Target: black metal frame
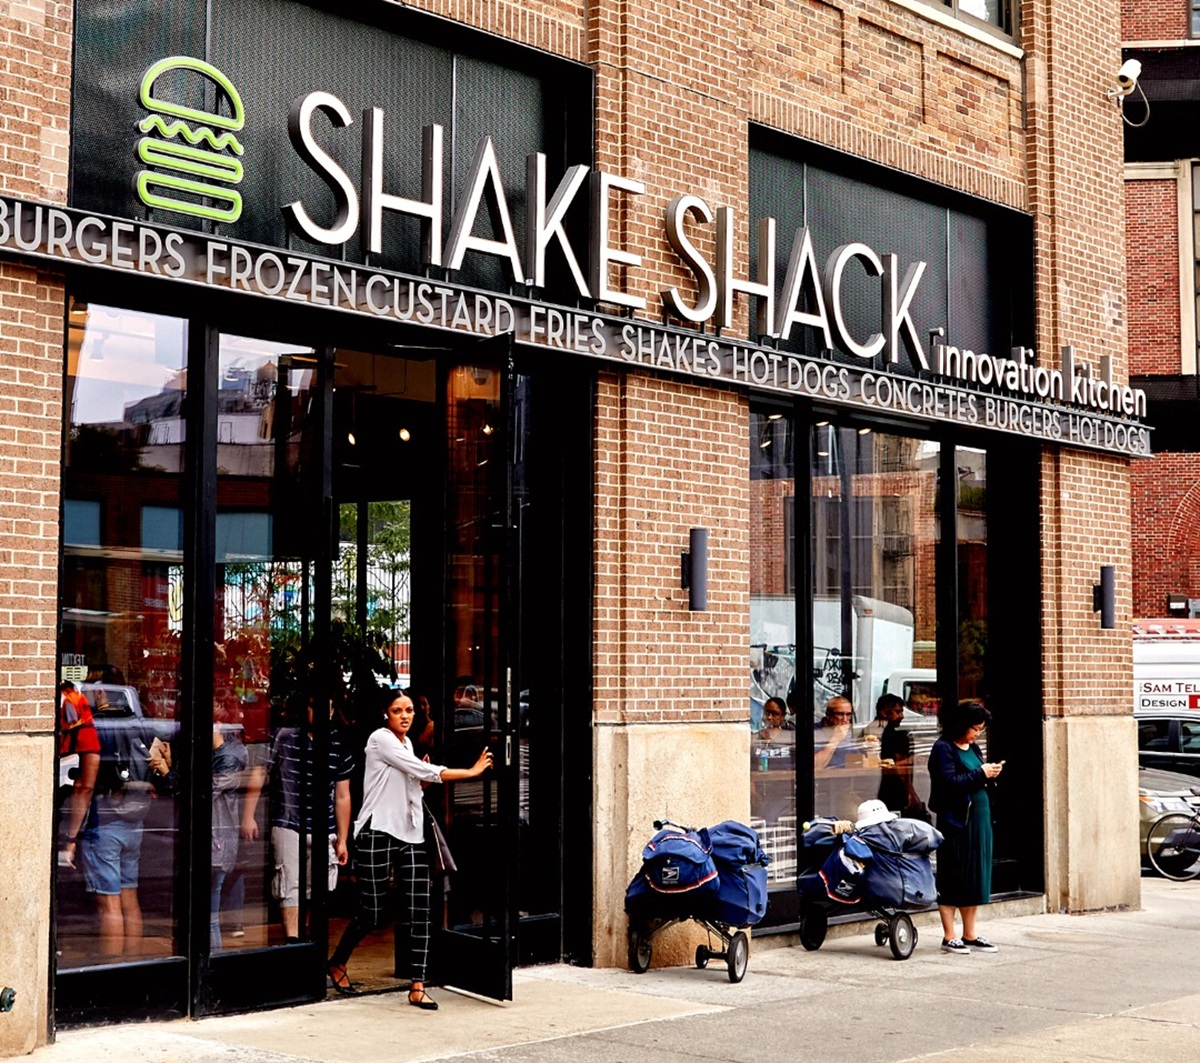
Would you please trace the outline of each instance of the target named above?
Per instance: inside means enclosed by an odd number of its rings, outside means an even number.
[[[811,430],[816,420],[827,420],[836,427],[862,426],[938,440],[940,444],[938,512],[943,533],[936,547],[937,668],[939,693],[945,704],[959,697],[958,623],[957,492],[956,446],[987,448],[990,460],[1001,459],[1007,474],[988,478],[988,661],[1005,663],[987,668],[987,697],[1017,710],[997,715],[988,738],[998,757],[1020,748],[1023,762],[1040,765],[1043,757],[1042,714],[1029,709],[1042,704],[1040,627],[1041,609],[1038,490],[1041,449],[1036,443],[984,432],[951,432],[934,427],[924,434],[916,424],[880,423],[847,416],[803,401],[791,409],[795,476],[796,533],[793,538],[797,645],[796,683],[806,692],[813,688],[812,643],[813,552],[809,521],[812,503]],[[1027,773],[1019,786],[1007,787],[992,799],[1003,806],[996,842],[995,895],[1039,893],[1044,889],[1042,808],[1044,799],[1040,771],[1033,786]],[[796,804],[798,824],[814,815],[813,732],[800,720],[796,732]],[[767,916],[754,932],[760,935],[798,930],[800,907],[797,891],[772,890]],[[753,408],[779,408],[768,399],[754,400]],[[1014,573],[1026,573],[1027,579],[1014,578]]]
[[[192,798],[181,803],[178,895],[192,897],[181,913],[180,946],[186,957],[122,965],[51,974],[54,1013],[50,1028],[142,1018],[215,1014],[323,998],[325,939],[233,953],[208,954],[208,869],[184,854],[209,852],[211,781],[206,762],[209,720],[193,713],[179,746],[194,785]],[[212,703],[211,635],[215,609],[216,447],[217,349],[221,331],[285,339],[298,333],[339,334],[340,339],[381,343],[378,323],[287,308],[287,314],[255,315],[256,304],[220,293],[199,300],[165,283],[143,283],[81,273],[71,276],[71,290],[81,298],[162,314],[187,308],[188,316],[188,412],[184,496],[187,501],[185,557],[209,559],[193,566],[185,596],[183,686],[192,705]],[[569,381],[572,400],[557,396],[553,417],[569,436],[540,474],[548,496],[561,485],[565,502],[550,537],[557,539],[563,588],[555,625],[558,649],[547,662],[548,688],[560,694],[569,686],[581,698],[591,690],[590,537],[579,530],[591,524],[590,436],[593,371],[590,365],[574,363],[558,371]],[[586,890],[560,888],[561,918],[518,924],[514,890],[504,889],[505,935],[510,951],[506,978],[520,955],[527,963],[566,957],[585,964],[591,960],[591,884]],[[559,775],[563,804],[559,820],[565,866],[591,866],[590,830],[564,830],[566,822],[591,822],[591,735],[584,713],[567,712],[548,756]],[[333,497],[331,347],[324,347],[319,385],[322,452],[319,471],[320,516],[312,522],[316,585],[329,584],[336,508]],[[327,901],[323,875],[315,875],[310,906],[317,928],[324,928]],[[439,520],[425,520],[431,532],[416,535],[413,547],[441,550]],[[511,543],[507,548],[509,600],[513,601],[522,577]],[[328,606],[318,611],[312,638],[328,641]],[[504,799],[516,809],[516,765]],[[318,744],[328,724],[317,712],[313,727]],[[506,848],[518,852],[514,811]],[[510,380],[516,355],[504,353]],[[457,357],[471,357],[468,336]],[[557,382],[546,378],[545,390],[557,392]],[[514,666],[514,696],[522,679]],[[329,770],[319,757],[314,774]],[[273,988],[270,1000],[261,996],[264,985]],[[441,652],[427,641],[423,653]],[[427,569],[437,578],[440,564]],[[525,370],[537,374],[531,359]],[[515,647],[500,651],[515,656]]]

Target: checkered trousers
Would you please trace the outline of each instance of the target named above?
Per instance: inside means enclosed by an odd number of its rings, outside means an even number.
[[[359,909],[354,921],[373,927],[382,926],[387,915],[389,885],[394,868],[394,883],[402,899],[396,922],[408,930],[410,977],[415,981],[424,981],[430,942],[430,887],[428,863],[424,845],[401,842],[389,834],[365,826],[357,836],[355,854]]]

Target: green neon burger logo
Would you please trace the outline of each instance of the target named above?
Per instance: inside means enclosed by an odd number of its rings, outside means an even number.
[[[150,114],[137,125],[144,135],[137,143],[137,157],[151,169],[139,170],[134,178],[138,198],[147,206],[220,222],[235,222],[242,212],[242,198],[234,187],[242,180],[243,168],[237,157],[245,151],[234,134],[244,126],[245,116],[241,97],[229,79],[211,64],[188,56],[175,56],[158,61],[143,74],[138,100]],[[153,83],[164,73],[176,70],[192,70],[211,80],[218,87],[217,109],[223,92],[232,114],[210,113],[156,97]]]

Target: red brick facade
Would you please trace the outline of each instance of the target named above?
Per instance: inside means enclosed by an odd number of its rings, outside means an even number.
[[[737,213],[736,269],[744,278],[749,260],[749,126],[761,125],[1032,215],[1035,230],[1036,347],[1044,360],[1068,343],[1086,363],[1111,353],[1117,379],[1127,378],[1120,114],[1103,100],[1099,72],[1117,69],[1121,38],[1161,36],[1171,27],[1127,0],[1123,13],[1113,1],[1023,0],[1016,42],[1002,41],[950,20],[943,5],[860,0],[721,1],[419,0],[409,5],[590,66],[595,78],[595,165],[646,185],[645,196],[617,197],[609,243],[641,254],[641,264],[614,270],[609,284],[649,300],[645,318],[656,319],[660,291],[693,284],[665,240],[661,219],[668,197],[686,189]],[[645,753],[653,740],[668,742],[705,768],[704,794],[684,793],[679,800],[740,810],[749,801],[746,759],[710,755],[747,736],[747,638],[752,555],[775,530],[750,527],[749,400],[745,392],[647,373],[604,370],[598,376],[594,428],[593,720],[597,728],[594,938],[597,963],[623,963],[626,942],[620,895],[648,819],[665,810],[643,805],[663,761]],[[1070,718],[1128,716],[1130,517],[1128,463],[1092,453],[1046,448],[1040,465],[1042,718],[1049,721],[1046,763],[1025,765],[1034,787],[1046,779],[1046,886],[1050,907],[1074,910],[1137,903],[1137,873],[1122,814],[1089,799],[1097,782],[1094,761],[1076,749]],[[34,734],[52,762],[64,306],[63,278],[9,263],[0,264],[1,496],[6,503],[0,554],[0,641],[9,662],[0,685],[0,769],[15,746],[6,730]],[[13,195],[60,204],[66,191],[73,4],[32,0],[4,8],[0,46],[0,188]],[[1181,465],[1178,484],[1162,490],[1163,569],[1187,538],[1198,505]],[[678,576],[690,527],[709,528],[709,609],[691,613]],[[20,884],[46,883],[52,827],[49,809],[35,829],[40,847],[10,861],[0,895],[15,895]],[[1118,631],[1101,631],[1091,608],[1091,587],[1101,562],[1118,565]],[[1167,189],[1151,181],[1130,195],[1146,231],[1130,231],[1130,241],[1152,241]],[[21,954],[19,997],[44,999],[52,958]],[[1171,300],[1166,251],[1138,274],[1138,298]],[[1170,337],[1138,326],[1134,356],[1156,366],[1169,362]],[[25,1026],[0,1028],[0,1054],[26,1050],[46,1033],[18,1015]],[[897,479],[879,491],[922,496],[921,511],[931,513],[930,486]],[[48,898],[22,938],[50,941]],[[933,581],[916,572],[922,623],[932,616]],[[917,568],[932,564],[929,527],[921,527]],[[1123,772],[1133,753],[1110,742],[1106,753]],[[715,240],[708,227],[691,235],[711,259]],[[733,337],[747,333],[746,299],[739,299]],[[1112,788],[1116,808],[1129,796],[1123,775]],[[43,796],[54,786],[49,773],[34,781]],[[0,955],[12,944],[0,926]]]
[[[46,732],[53,729],[57,604],[59,481],[61,434],[64,294],[61,277],[8,262],[0,264],[0,316],[5,353],[0,363],[0,500],[4,501],[0,555],[0,646],[9,662],[0,681],[0,731]],[[56,203],[66,202],[72,4],[43,2],[11,6],[1,19],[0,82],[5,88],[0,106],[0,189],[9,194]]]
[[[1181,2],[1169,3],[1146,3],[1139,0],[1121,0],[1121,40],[1126,41],[1174,41],[1188,37],[1188,17],[1189,5]]]
[[[1181,356],[1178,185],[1176,179],[1128,180],[1125,188],[1127,295],[1130,309],[1129,334],[1130,372],[1136,375],[1179,373]]]
[[[1200,455],[1179,453],[1157,455],[1152,461],[1136,463],[1133,470],[1134,615],[1138,617],[1159,617],[1167,615],[1167,594],[1184,594],[1191,598],[1200,598]]]
[[[1185,242],[1195,220],[1187,212],[1191,182],[1187,161],[1165,160],[1150,167],[1136,163],[1127,174],[1125,202],[1127,291],[1129,303],[1129,345],[1132,373],[1147,376],[1195,373],[1195,341],[1195,328],[1192,314],[1194,264],[1189,262]],[[1200,510],[1200,453],[1157,453],[1152,460],[1135,463],[1132,472],[1133,610],[1136,617],[1166,616],[1168,594],[1200,597],[1200,540],[1196,532]],[[1122,37],[1125,42],[1167,41],[1185,46],[1189,36],[1188,5],[1137,4],[1126,0],[1122,5]]]

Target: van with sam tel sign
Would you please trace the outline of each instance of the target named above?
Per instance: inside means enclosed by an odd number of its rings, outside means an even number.
[[[1134,675],[1134,714],[1138,732],[1139,765],[1200,776],[1200,621],[1168,620],[1135,622],[1133,645]]]

